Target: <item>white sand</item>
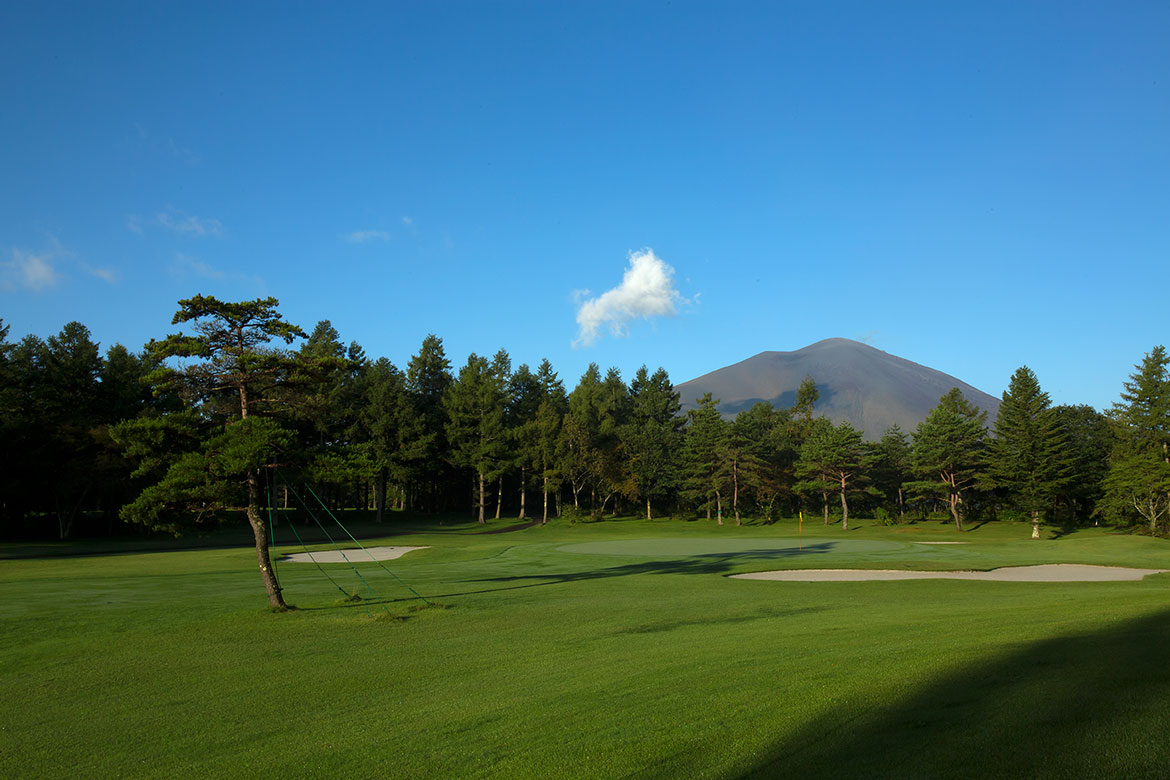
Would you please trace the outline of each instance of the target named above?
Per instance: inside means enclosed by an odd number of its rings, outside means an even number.
[[[411,551],[423,549],[428,547],[390,546],[379,546],[362,549],[358,548],[312,552],[305,552],[290,554],[280,558],[281,562],[302,562],[333,563],[348,562],[355,563],[368,562],[372,560],[391,560],[396,559]]]
[[[975,571],[943,571],[937,572],[890,570],[829,569],[813,570],[787,570],[731,575],[736,578],[749,579],[811,582],[816,581],[853,581],[931,579],[985,580],[1020,582],[1090,582],[1139,580],[1151,574],[1164,573],[1168,570],[1128,568],[1072,564],[1039,565],[1001,568],[985,572]]]

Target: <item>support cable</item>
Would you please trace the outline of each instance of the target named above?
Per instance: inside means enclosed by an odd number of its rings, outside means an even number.
[[[304,487],[317,501],[324,510],[357,546],[364,552],[381,568],[389,574],[418,598],[428,605],[433,604],[424,597],[423,597],[408,584],[400,578],[389,569],[360,543],[333,514],[312,489],[312,488],[305,483]]]
[[[375,592],[368,582],[349,558],[345,555],[345,551],[340,547],[327,530],[313,511],[296,490],[286,483],[285,484],[293,495],[326,536],[334,547],[341,555],[343,560],[350,566],[354,573],[365,586],[368,590],[370,594],[383,608],[387,615],[391,615],[389,610],[381,599]],[[313,560],[311,552],[309,557],[321,568],[319,563],[314,559]],[[367,604],[366,607],[367,614],[369,614],[369,609]],[[290,521],[290,527],[295,526]],[[346,592],[338,586],[339,590]],[[298,533],[298,540],[301,540]]]

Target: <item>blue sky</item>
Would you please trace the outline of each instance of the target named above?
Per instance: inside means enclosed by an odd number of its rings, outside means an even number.
[[[105,347],[117,341],[133,348],[169,332],[177,300],[200,292],[231,300],[276,295],[287,318],[307,328],[329,318],[344,338],[403,367],[431,331],[441,337],[453,364],[506,347],[516,364],[549,358],[571,388],[589,362],[618,367],[628,379],[642,363],[665,366],[676,384],[765,350],[793,350],[834,335],[852,338],[944,371],[998,396],[1017,366],[1031,365],[1055,402],[1108,406],[1143,353],[1167,339],[1170,226],[1170,6],[1165,3],[731,3],[342,3],[44,3],[0,3],[0,313],[14,338],[55,333],[69,320],[83,321]]]

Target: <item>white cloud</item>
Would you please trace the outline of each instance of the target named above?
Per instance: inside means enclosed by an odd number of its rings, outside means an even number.
[[[579,305],[576,320],[580,327],[579,334],[573,345],[590,345],[597,339],[601,328],[606,325],[614,335],[625,335],[628,322],[638,318],[647,319],[658,316],[675,316],[679,305],[687,303],[673,284],[674,269],[655,255],[652,248],[630,253],[629,263],[620,285],[603,293],[599,297],[586,299]],[[585,290],[580,297],[589,293]]]
[[[401,222],[408,227],[412,225],[414,221],[412,217],[408,216],[401,216]]]
[[[390,236],[388,232],[379,230],[362,230],[350,233],[346,236],[346,240],[351,243],[360,244],[375,240],[386,242],[390,240]]]
[[[101,279],[110,284],[115,284],[117,280],[117,275],[112,269],[106,268],[94,268],[86,267],[86,271],[93,276]]]
[[[200,237],[207,236],[220,236],[223,232],[223,227],[221,221],[214,219],[203,219],[193,215],[188,215],[173,208],[158,214],[156,220],[159,225],[182,235],[191,235]]]
[[[184,276],[189,274],[208,279],[222,279],[226,277],[225,272],[191,256],[176,252],[171,267],[172,273],[177,276]]]
[[[11,261],[0,263],[0,283],[6,291],[21,288],[38,291],[55,286],[62,277],[53,264],[53,260],[60,254],[56,250],[37,254],[27,252],[14,248]]]
[[[127,228],[131,231],[139,235],[143,235],[144,232],[141,217],[137,215],[128,215],[127,220]]]

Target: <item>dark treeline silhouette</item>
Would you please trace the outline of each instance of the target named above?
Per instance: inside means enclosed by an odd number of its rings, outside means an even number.
[[[1156,346],[1137,367],[1108,415],[1087,406],[1052,406],[1031,369],[1017,370],[993,422],[953,389],[912,433],[892,428],[871,444],[847,422],[836,424],[817,414],[816,382],[806,378],[791,409],[760,403],[725,421],[708,394],[684,415],[666,370],[641,368],[627,383],[618,370],[590,365],[570,392],[550,363],[514,366],[505,349],[452,366],[437,335],[429,335],[404,367],[368,355],[324,320],[308,333],[280,319],[275,298],[232,304],[198,295],[181,303],[173,324],[189,328],[133,352],[118,344],[102,353],[86,326],[72,321],[55,336],[8,342],[8,327],[0,323],[0,390],[3,460],[0,516],[6,538],[117,534],[141,527],[177,532],[218,523],[235,512],[244,512],[261,539],[265,505],[291,506],[282,483],[309,484],[331,508],[363,511],[381,523],[392,509],[435,514],[462,512],[482,523],[503,517],[542,523],[559,516],[582,521],[612,516],[707,518],[717,523],[768,522],[800,512],[845,526],[859,514],[888,524],[927,517],[955,523],[1004,518],[1062,526],[1109,521],[1164,533],[1170,511],[1170,380],[1165,349]]]

